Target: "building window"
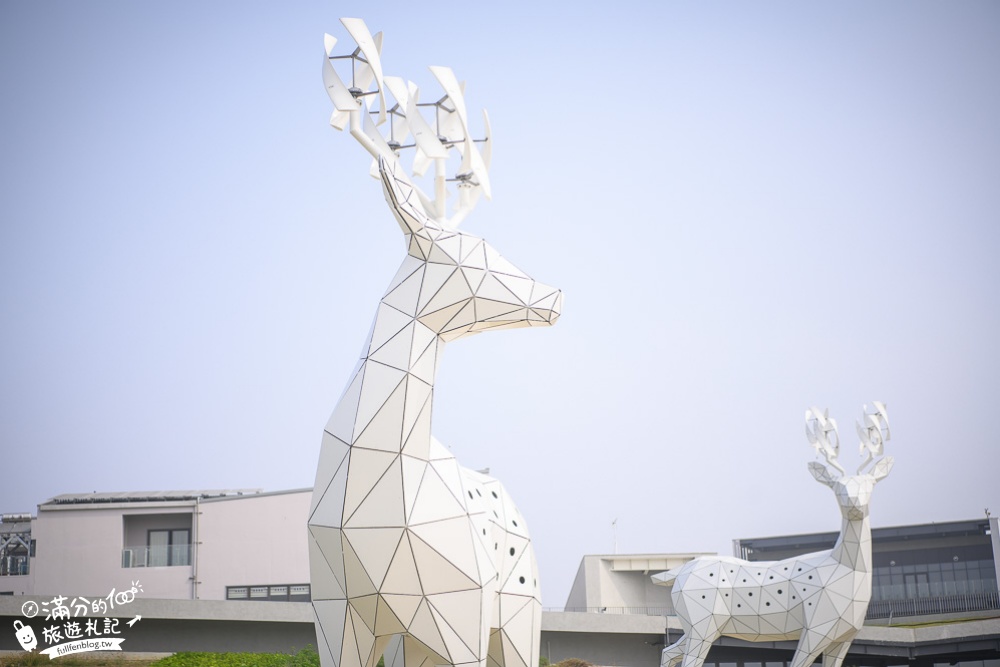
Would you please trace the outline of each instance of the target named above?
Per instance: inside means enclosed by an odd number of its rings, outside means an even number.
[[[189,511],[185,513],[140,513],[123,515],[122,534],[122,568],[148,567],[191,566],[192,515]]]
[[[186,529],[150,529],[148,533],[147,545],[148,549],[148,566],[152,567],[171,566],[183,566],[190,565],[190,531]]]
[[[309,584],[288,584],[282,585],[236,586],[226,586],[226,600],[283,601],[296,601],[307,602],[311,600],[311,590]]]

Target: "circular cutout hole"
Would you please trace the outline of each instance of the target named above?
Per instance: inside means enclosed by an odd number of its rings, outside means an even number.
[[[519,576],[519,583],[523,584],[525,583],[525,579],[522,575],[520,578]]]
[[[509,552],[512,557],[515,553],[515,550],[512,546],[509,551]]]

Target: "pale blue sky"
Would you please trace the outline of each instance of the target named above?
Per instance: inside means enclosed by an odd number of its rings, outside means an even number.
[[[324,31],[346,38],[337,18],[357,15],[385,34],[384,71],[433,88],[427,65],[449,65],[466,81],[470,109],[488,108],[495,136],[492,202],[482,202],[463,228],[482,235],[527,273],[566,292],[564,316],[555,328],[491,333],[451,345],[441,368],[434,421],[435,434],[470,468],[490,467],[514,495],[537,541],[545,606],[563,605],[582,554],[610,552],[615,517],[620,552],[729,551],[732,538],[834,529],[840,524],[832,495],[809,476],[802,416],[809,405],[828,406],[841,423],[845,460],[853,460],[853,421],[865,401],[888,402],[897,467],[874,496],[875,526],[971,518],[1000,509],[994,424],[1000,392],[1000,7],[996,2],[684,3],[501,2],[439,6],[397,2],[7,2],[0,3],[0,467],[0,512],[29,511],[48,497],[65,492],[250,487],[271,490],[311,486],[322,429],[356,361],[378,300],[403,255],[403,244],[360,146],[327,126],[331,106],[319,78]]]

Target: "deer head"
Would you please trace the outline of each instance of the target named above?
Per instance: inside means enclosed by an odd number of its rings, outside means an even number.
[[[532,280],[480,238],[456,230],[481,196],[491,197],[488,172],[491,150],[489,120],[484,110],[485,139],[472,139],[464,97],[464,86],[447,67],[430,67],[445,95],[433,102],[420,103],[418,86],[397,77],[383,76],[381,60],[382,33],[373,36],[361,19],[340,19],[358,46],[351,54],[333,55],[337,39],[326,35],[323,80],[335,109],[330,124],[339,130],[349,126],[351,135],[373,156],[371,174],[381,179],[386,200],[407,240],[407,256],[383,299],[380,314],[391,320],[390,329],[402,317],[414,318],[445,342],[490,329],[552,325],[560,316],[562,292]],[[434,197],[428,197],[405,174],[401,161],[402,152],[413,149],[412,172],[418,177],[434,165]],[[446,207],[449,183],[458,188],[451,212]],[[335,61],[345,68],[343,78],[333,66]],[[433,111],[432,121],[422,114]]]
[[[383,303],[417,320],[446,341],[489,330],[554,324],[560,315],[562,300],[561,290],[534,281],[505,259],[485,241],[468,233],[447,229],[426,215],[414,187],[402,172],[398,163],[379,156],[378,164],[386,199],[408,241],[408,254],[383,299]]]
[[[882,457],[885,442],[891,437],[885,405],[874,401],[874,412],[869,413],[867,406],[863,406],[863,419],[857,423],[857,431],[861,440],[860,448],[862,455],[868,455],[855,475],[848,476],[836,460],[839,454],[839,437],[835,420],[829,417],[829,412],[812,408],[806,411],[806,432],[808,440],[826,460],[828,465],[816,462],[809,462],[809,469],[817,480],[834,490],[843,515],[850,520],[864,519],[868,514],[868,507],[874,486],[888,475],[893,465],[893,458],[889,456]]]

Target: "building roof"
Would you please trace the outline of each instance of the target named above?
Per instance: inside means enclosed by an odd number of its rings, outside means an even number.
[[[715,556],[716,553],[704,552],[696,553],[671,553],[637,554],[587,555],[583,558],[594,558],[609,562],[613,571],[631,571],[646,572],[671,569],[679,566],[697,557],[706,556]]]
[[[876,528],[872,528],[872,537],[874,542],[883,547],[892,543],[902,543],[930,538],[935,539],[970,537],[982,537],[990,535],[990,523],[988,518],[979,519]],[[829,532],[752,538],[741,538],[734,541],[734,552],[745,558],[752,554],[764,556],[770,552],[799,551],[803,553],[831,548],[837,540],[839,532]]]
[[[10,523],[6,522],[0,523],[0,535],[4,535],[26,533],[31,533],[31,521],[26,522],[14,522]]]
[[[252,489],[154,491],[97,492],[73,494],[61,494],[43,502],[40,506],[92,504],[105,503],[188,501],[203,499],[262,494],[262,489],[254,488]]]

